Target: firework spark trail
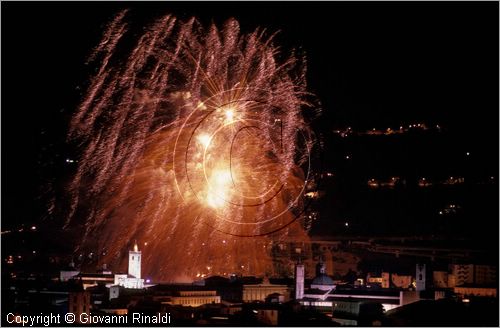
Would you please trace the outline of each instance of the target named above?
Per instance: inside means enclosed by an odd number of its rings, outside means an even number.
[[[302,118],[301,109],[308,106],[304,65],[292,55],[279,63],[276,58],[280,55],[273,43],[273,36],[266,38],[263,29],[243,36],[236,20],[230,18],[221,29],[212,24],[207,31],[194,18],[182,23],[172,16],[166,15],[149,27],[128,52],[120,43],[129,37],[124,11],[109,24],[101,42],[90,57],[90,62],[101,62],[86,94],[72,120],[68,137],[82,148],[77,171],[68,188],[71,199],[65,226],[84,220],[85,233],[79,247],[83,249],[97,246],[106,250],[102,263],[123,265],[127,251],[134,239],[144,245],[144,271],[156,279],[170,281],[195,278],[202,275],[235,273],[252,274],[274,273],[269,246],[274,241],[292,236],[298,240],[305,240],[307,235],[295,218],[300,215],[303,204],[301,199],[307,177],[308,159],[311,143],[307,126]]]

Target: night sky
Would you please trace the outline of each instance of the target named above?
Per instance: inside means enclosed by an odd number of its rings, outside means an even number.
[[[240,22],[242,32],[250,32],[260,25],[271,31],[280,31],[275,40],[285,53],[295,47],[308,58],[308,86],[322,104],[322,116],[312,123],[317,136],[325,145],[316,152],[322,170],[335,172],[336,180],[325,184],[326,195],[317,205],[322,214],[312,231],[327,234],[349,233],[340,228],[346,219],[352,220],[354,229],[363,234],[383,224],[393,226],[391,217],[424,233],[432,232],[435,226],[417,223],[419,216],[432,221],[438,208],[449,202],[462,202],[465,211],[453,220],[459,220],[457,233],[466,233],[474,221],[476,238],[484,231],[496,236],[495,246],[498,241],[498,184],[485,186],[475,183],[458,190],[439,190],[423,194],[410,188],[390,193],[366,191],[366,180],[371,177],[404,176],[409,182],[423,175],[438,178],[451,175],[467,176],[476,182],[491,176],[498,180],[498,38],[498,3],[435,2],[403,3],[249,3],[67,3],[2,3],[2,230],[24,223],[57,223],[59,219],[45,215],[46,201],[54,190],[60,192],[73,168],[64,161],[74,155],[65,140],[69,118],[85,90],[92,72],[85,64],[85,60],[99,40],[105,24],[121,9],[131,8],[132,24],[147,24],[169,11],[183,20],[195,15],[204,23],[221,23],[233,16]],[[355,138],[345,141],[337,140],[332,131],[350,126],[356,130],[396,128],[416,122],[442,126],[445,133],[409,136],[404,140],[375,141],[369,138]],[[351,162],[344,161],[345,154],[354,154]],[[401,232],[392,228],[386,231],[397,234]],[[465,160],[465,152],[472,155]]]

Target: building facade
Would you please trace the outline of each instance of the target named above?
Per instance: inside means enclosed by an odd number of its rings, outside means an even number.
[[[176,296],[171,296],[168,301],[161,302],[164,304],[177,305],[186,306],[197,307],[206,304],[216,304],[221,303],[221,297],[217,295],[216,291],[204,290],[193,290],[191,291],[179,291]]]
[[[128,274],[114,274],[114,284],[117,285],[132,289],[140,289],[144,288],[144,279],[141,279],[141,262],[142,252],[138,250],[137,242],[134,246],[133,250],[129,251]]]
[[[264,280],[263,283],[254,285],[243,285],[243,302],[247,302],[260,301],[264,302],[269,295],[274,294],[279,294],[284,296],[285,303],[290,299],[290,288],[286,285],[279,285],[271,284],[266,280]]]

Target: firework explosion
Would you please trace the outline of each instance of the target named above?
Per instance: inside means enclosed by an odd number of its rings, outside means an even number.
[[[85,219],[85,233],[78,248],[83,249],[93,246],[105,250],[100,262],[122,267],[132,243],[137,240],[143,252],[143,270],[156,280],[171,281],[188,280],[209,275],[234,273],[258,275],[274,273],[270,249],[273,242],[281,240],[306,241],[307,235],[298,221],[304,207],[302,197],[309,170],[310,135],[301,114],[302,107],[308,106],[304,65],[293,54],[279,62],[280,53],[261,29],[246,35],[241,34],[237,20],[231,19],[220,29],[212,24],[207,30],[194,18],[182,23],[170,15],[164,16],[146,30],[140,38],[132,43],[125,19],[128,13],[122,12],[111,22],[90,58],[90,62],[98,64],[97,71],[80,106],[70,123],[69,140],[80,144],[81,150],[77,171],[68,188],[71,204],[66,226],[72,225],[78,217]]]

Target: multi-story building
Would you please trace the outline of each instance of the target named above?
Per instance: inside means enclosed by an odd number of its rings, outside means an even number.
[[[269,283],[268,279],[264,279],[264,280],[261,284],[243,285],[243,302],[265,301],[268,296],[272,294],[279,294],[284,296],[284,300],[287,301],[290,299],[290,288],[286,285],[277,285]]]
[[[497,283],[497,270],[495,266],[487,265],[463,264],[453,264],[449,266],[449,272],[445,271],[433,271],[433,285],[437,288],[453,288],[463,286],[469,286],[481,287],[487,285],[492,285]]]
[[[69,291],[68,298],[68,312],[73,313],[75,317],[77,323],[80,323],[81,314],[85,313],[86,315],[90,314],[90,292],[82,289],[77,289]]]
[[[474,283],[474,264],[451,264],[450,267],[450,274],[448,278],[448,286],[451,287],[459,286],[465,284],[470,284]]]
[[[484,285],[491,284],[496,284],[497,282],[497,272],[496,267],[489,265],[475,265],[474,268],[474,279],[476,284]]]
[[[222,298],[216,294],[218,293],[214,290],[190,290],[182,291],[182,290],[177,292],[175,296],[172,296],[167,300],[161,303],[164,304],[176,305],[196,307],[206,304],[220,303]]]
[[[448,288],[449,280],[449,276],[447,271],[433,271],[433,284],[435,288]]]

